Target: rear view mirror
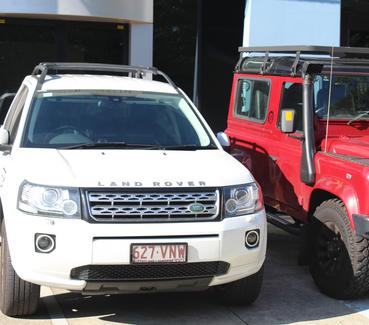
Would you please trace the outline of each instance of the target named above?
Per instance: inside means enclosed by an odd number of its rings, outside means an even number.
[[[230,146],[230,142],[229,138],[227,134],[223,132],[218,132],[217,134],[217,138],[221,145],[224,149],[228,149]]]
[[[283,109],[281,112],[281,131],[284,133],[293,133],[295,130],[294,122],[295,120],[295,110],[293,109]]]

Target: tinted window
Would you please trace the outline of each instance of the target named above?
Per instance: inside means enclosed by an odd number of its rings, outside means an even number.
[[[192,109],[182,97],[173,94],[147,93],[128,91],[76,91],[40,92],[34,101],[27,120],[25,135],[23,141],[23,146],[30,147],[36,147],[55,148],[77,144],[108,143],[116,143],[158,145],[186,145],[207,146],[212,144],[208,134]]]
[[[12,111],[10,111],[4,124],[4,127],[9,131],[10,135],[10,143],[12,144],[14,141],[17,133],[20,120],[23,109],[27,96],[28,92],[28,88],[24,86],[23,87],[14,102],[14,106],[12,106]]]
[[[282,97],[278,122],[278,126],[280,127],[281,110],[286,109],[294,109],[295,113],[294,123],[296,131],[303,131],[303,105],[302,88],[302,84],[294,83],[284,83],[282,90]]]
[[[129,24],[73,21],[37,19],[8,18],[2,19],[0,26],[0,69],[1,73],[0,84],[0,93],[16,91],[23,79],[25,74],[29,74],[38,63],[43,62],[89,62],[108,63],[127,64],[129,51]]]
[[[329,76],[323,75],[319,75],[315,77],[314,86],[314,110],[318,117],[323,118],[327,117],[329,98],[330,102],[330,118],[343,119],[350,120],[364,113],[360,120],[366,120],[369,116],[366,112],[369,111],[369,76],[351,75],[346,75],[342,76],[338,75],[334,76],[332,81],[330,98],[329,97],[330,87],[330,80]]]
[[[265,121],[267,111],[268,107],[268,102],[270,86],[270,82],[266,80],[257,80],[241,79],[238,83],[238,89],[236,105],[235,110],[235,115],[238,117],[254,120]]]
[[[15,96],[15,94],[13,93],[6,93],[1,96],[0,97],[0,125],[4,124],[4,121],[11,104]]]

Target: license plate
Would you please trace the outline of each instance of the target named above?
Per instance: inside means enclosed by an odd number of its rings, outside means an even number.
[[[131,244],[131,263],[183,263],[187,261],[187,243],[170,243],[166,244]]]

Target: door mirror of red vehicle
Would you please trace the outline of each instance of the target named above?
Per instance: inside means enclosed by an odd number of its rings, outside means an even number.
[[[281,131],[284,133],[293,133],[295,130],[295,110],[293,109],[283,109],[281,112]]]
[[[223,132],[218,132],[217,134],[217,138],[219,142],[223,148],[223,149],[227,151],[230,147],[230,142],[229,138],[227,134]]]

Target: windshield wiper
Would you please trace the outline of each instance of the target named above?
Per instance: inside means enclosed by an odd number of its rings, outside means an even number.
[[[207,146],[203,146],[191,144],[186,144],[182,145],[163,145],[159,147],[159,149],[164,150],[201,150],[216,149],[219,147],[215,146],[217,145],[211,144]]]
[[[98,142],[94,143],[89,143],[79,144],[61,147],[55,148],[59,150],[78,149],[96,149],[100,148],[105,149],[113,149],[130,148],[134,148],[132,149],[139,148],[147,149],[156,148],[161,148],[156,145],[140,144],[133,144],[122,142]]]
[[[352,119],[347,122],[347,125],[351,125],[354,122],[358,120],[367,115],[369,115],[369,110],[365,111],[362,111],[362,113]]]
[[[146,144],[137,144],[121,142],[98,142],[94,143],[77,144],[68,146],[64,146],[55,148],[59,150],[82,149],[96,149],[100,148],[105,149],[121,149],[127,148],[131,149],[166,150],[200,150],[213,149],[217,149],[217,146],[213,144],[206,146],[201,146],[192,144],[176,145],[170,145]]]

